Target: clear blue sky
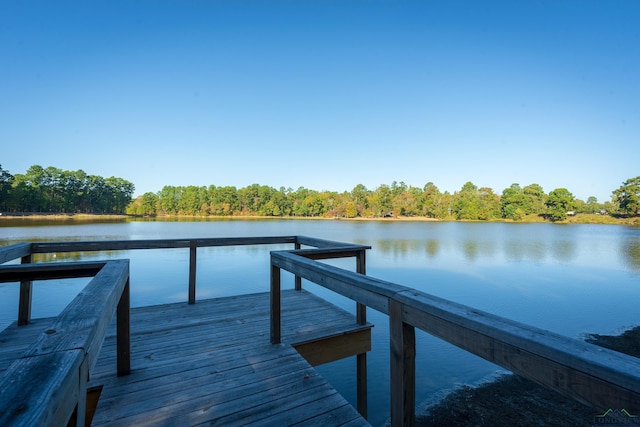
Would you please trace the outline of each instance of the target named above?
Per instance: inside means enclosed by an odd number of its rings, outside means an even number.
[[[513,183],[542,185],[545,192],[564,186],[581,200],[594,195],[603,203],[625,179],[640,175],[640,0],[518,1],[378,1],[374,0],[304,1],[72,1],[3,1],[0,6],[0,165],[15,175],[35,164],[127,179],[136,185],[136,194],[159,191],[164,185],[263,185],[349,192],[359,182],[371,189],[394,180],[421,187],[430,180],[443,191],[457,192],[467,180],[498,193]]]

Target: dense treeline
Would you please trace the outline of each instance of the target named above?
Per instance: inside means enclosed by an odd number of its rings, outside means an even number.
[[[34,165],[24,174],[12,175],[0,167],[0,211],[11,212],[126,213],[133,215],[247,216],[355,218],[375,218],[388,216],[425,217],[437,219],[478,220],[508,219],[518,221],[532,215],[545,217],[553,221],[562,220],[574,213],[593,213],[631,216],[640,215],[640,176],[623,182],[620,188],[613,191],[611,200],[600,204],[594,196],[584,201],[577,199],[565,188],[559,188],[547,193],[536,183],[522,187],[518,184],[513,184],[498,194],[488,187],[478,187],[471,182],[465,183],[460,190],[453,193],[442,192],[431,181],[421,188],[394,181],[391,185],[382,184],[372,191],[361,184],[346,192],[317,191],[301,187],[296,190],[255,184],[239,189],[233,186],[166,186],[156,193],[149,192],[131,201],[134,186],[131,182],[115,177],[105,178],[87,174],[81,170],[75,172]]]
[[[499,195],[487,187],[479,188],[469,181],[456,193],[441,192],[431,181],[421,188],[407,185],[403,182],[381,185],[374,190],[370,190],[360,183],[349,192],[316,191],[301,187],[296,190],[282,188],[278,189],[257,184],[238,189],[232,186],[166,186],[158,193],[146,193],[135,200],[127,209],[127,213],[135,215],[194,215],[239,216],[243,215],[346,218],[365,217],[372,218],[390,216],[421,216],[440,219],[479,220],[504,219],[521,220],[530,215],[541,215],[553,221],[561,220],[574,213],[620,214],[633,215],[640,213],[640,176],[627,181],[612,194],[612,200],[600,204],[595,197],[589,197],[587,201],[578,200],[566,188],[557,188],[546,195],[540,185],[533,184],[522,187],[518,184],[513,184]]]
[[[18,174],[12,175],[0,166],[0,211],[7,212],[73,213],[112,214],[124,214],[131,201],[135,186],[130,182],[121,178],[112,177],[106,178],[94,175],[87,175],[83,170],[73,171],[67,171],[52,167],[44,168],[38,165],[31,166],[25,174]]]

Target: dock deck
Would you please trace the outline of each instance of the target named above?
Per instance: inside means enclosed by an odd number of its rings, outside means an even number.
[[[0,283],[19,283],[18,321],[0,333],[0,425],[82,425],[91,419],[95,425],[297,425],[364,425],[368,423],[314,370],[313,366],[356,354],[357,411],[367,416],[367,353],[371,346],[370,324],[365,323],[367,310],[375,310],[389,317],[389,396],[391,425],[414,425],[416,389],[416,329],[436,336],[477,356],[602,411],[619,407],[634,413],[640,410],[640,363],[638,359],[491,314],[405,286],[366,276],[366,252],[370,247],[301,236],[256,237],[68,242],[24,242],[0,248],[0,264],[20,259],[20,263],[0,266]],[[130,309],[130,259],[70,262],[33,262],[37,254],[156,249],[189,249],[188,302]],[[293,249],[270,251],[269,293],[197,301],[197,252],[202,247],[291,244]],[[31,320],[32,281],[88,276],[93,278],[55,319]],[[355,301],[355,317],[302,289],[303,279]],[[337,258],[355,258],[355,272],[318,261]],[[282,291],[281,272],[294,275],[294,289]],[[98,392],[91,389],[102,390],[96,405],[91,404]]]
[[[352,315],[306,291],[284,290],[282,294],[282,344],[270,344],[269,293],[245,295],[199,301],[194,305],[179,303],[131,309],[131,375],[116,376],[116,332],[113,324],[105,339],[98,360],[90,375],[89,387],[103,387],[91,425],[196,425],[204,423],[212,425],[368,425],[367,421],[325,380],[312,367],[329,360],[368,351],[370,347],[370,325],[358,325]],[[49,325],[45,319],[40,319],[27,326],[18,327],[12,325],[0,334],[0,374]],[[313,345],[324,340],[333,340],[333,346]],[[332,354],[326,354],[327,348],[331,348]]]

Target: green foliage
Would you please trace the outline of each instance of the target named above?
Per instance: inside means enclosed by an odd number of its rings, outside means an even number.
[[[552,221],[558,221],[566,219],[568,212],[576,209],[576,204],[574,196],[565,188],[558,188],[549,193],[546,203],[548,209],[547,213]]]
[[[52,167],[44,168],[38,165],[33,165],[25,173],[12,176],[0,168],[0,209],[10,212],[29,212],[102,213],[117,214],[124,213],[130,203],[134,190],[134,185],[130,182],[121,178],[113,177],[105,178],[93,175],[87,175],[83,170],[73,171],[67,171]]]
[[[503,190],[501,201],[501,213],[503,218],[509,219],[517,221],[522,219],[524,215],[524,208],[527,204],[526,201],[526,197],[522,189],[519,184],[515,183],[510,186],[510,187]]]
[[[522,208],[526,214],[540,214],[544,213],[546,205],[547,196],[544,192],[542,187],[538,184],[534,183],[524,187],[523,192],[525,196],[525,204]]]
[[[6,211],[10,205],[9,196],[11,188],[14,178],[9,172],[3,169],[0,164],[0,211]]]
[[[541,214],[545,212],[546,200],[547,196],[545,195],[541,186],[537,184],[531,184],[521,189],[520,184],[515,183],[508,188],[503,190],[501,201],[501,214],[502,218],[518,221],[524,218],[524,216],[532,214]]]
[[[23,174],[12,175],[0,166],[0,210],[11,212],[127,213],[133,215],[235,216],[240,215],[345,218],[365,217],[380,218],[391,212],[394,216],[423,216],[436,219],[489,220],[502,218],[517,221],[535,221],[538,215],[544,214],[553,221],[565,220],[569,211],[596,216],[604,211],[611,213],[620,212],[634,216],[640,214],[640,177],[626,180],[621,187],[613,192],[613,201],[600,204],[595,197],[588,197],[587,202],[576,200],[566,188],[558,188],[546,195],[539,184],[531,184],[522,188],[516,183],[503,190],[501,197],[488,187],[479,187],[468,181],[455,193],[442,192],[430,181],[421,188],[394,181],[390,185],[382,184],[372,191],[359,183],[349,192],[317,191],[300,187],[296,190],[254,184],[239,189],[233,186],[165,186],[157,193],[148,192],[131,201],[134,185],[122,178],[88,175],[83,171],[66,171],[56,168],[33,165]]]
[[[494,193],[491,188],[485,187],[479,189],[471,182],[467,182],[463,186],[460,192],[456,192],[453,197],[452,213],[455,215],[456,219],[471,220],[487,220],[500,217],[500,197]]]
[[[354,218],[356,217],[358,212],[357,211],[355,203],[356,202],[350,201],[346,203],[345,212],[345,216],[348,218]]]
[[[621,213],[632,216],[640,215],[640,176],[628,179],[617,189],[613,193],[613,198],[617,204]]]
[[[130,215],[150,216],[154,216],[157,214],[159,203],[159,198],[157,194],[148,192],[138,197],[126,208],[126,213]]]

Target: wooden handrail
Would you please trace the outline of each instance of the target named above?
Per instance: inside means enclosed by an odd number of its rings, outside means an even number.
[[[83,423],[86,394],[86,380],[102,342],[108,321],[104,319],[104,313],[113,313],[113,298],[107,297],[108,306],[101,310],[98,303],[98,323],[84,317],[75,324],[83,328],[61,327],[66,322],[73,322],[73,312],[80,313],[80,306],[96,308],[94,302],[86,301],[88,288],[93,294],[100,289],[94,284],[104,281],[107,269],[118,263],[113,261],[31,264],[33,254],[122,250],[189,248],[189,304],[195,303],[197,247],[242,245],[291,244],[298,250],[304,245],[316,248],[303,250],[304,255],[314,259],[356,257],[356,271],[365,274],[365,252],[368,246],[355,245],[302,236],[277,236],[272,237],[99,241],[77,242],[43,242],[18,244],[0,248],[0,264],[20,258],[22,265],[0,265],[0,282],[21,281],[18,325],[26,325],[30,322],[32,281],[45,279],[95,276],[86,288],[60,315],[54,327],[34,345],[38,349],[27,351],[24,357],[14,363],[0,380],[1,396],[7,404],[0,419],[0,424],[8,420],[19,423],[54,425],[65,424],[75,408],[77,423]],[[129,272],[127,260],[126,279],[116,280],[120,297],[117,304],[117,375],[130,373],[129,348]],[[358,355],[358,409],[366,418],[367,407],[366,354]],[[34,390],[30,375],[37,375],[45,366],[61,367],[42,375],[48,386],[41,390]],[[359,324],[366,324],[366,306],[357,302],[356,316]],[[272,292],[272,311],[279,311],[279,292]],[[92,336],[103,338],[89,341],[84,334],[90,328]],[[272,334],[272,340],[280,340],[278,323],[276,336]],[[102,283],[103,290],[110,289],[108,283]],[[58,330],[65,330],[64,337],[60,338]],[[296,284],[302,283],[296,277]],[[94,323],[98,329],[92,330]],[[56,396],[49,395],[52,390]]]
[[[366,274],[366,250],[371,248],[369,246],[341,244],[335,247],[329,247],[318,240],[305,237],[299,241],[321,245],[323,248],[307,249],[300,249],[301,243],[297,242],[294,250],[287,252],[313,260],[330,259],[356,257],[356,274]],[[281,342],[281,301],[280,297],[281,285],[280,268],[272,264],[271,268],[270,287],[270,329],[271,343],[276,344]],[[356,355],[356,380],[357,410],[366,420],[368,415],[367,356],[366,352]],[[366,305],[356,302],[356,322],[362,325],[366,324]],[[302,290],[301,277],[295,275],[295,290]]]
[[[612,407],[631,407],[640,400],[640,361],[635,358],[484,312],[430,295],[405,286],[364,275],[365,265],[364,257],[358,258],[369,247],[329,241],[302,236],[192,239],[84,242],[27,243],[0,248],[0,262],[26,257],[34,253],[112,250],[190,248],[190,293],[195,301],[195,260],[197,247],[211,246],[248,245],[289,243],[295,245],[293,250],[271,252],[272,327],[271,340],[278,343],[280,337],[280,323],[278,314],[280,307],[279,286],[281,269],[327,288],[356,301],[358,322],[366,322],[366,306],[389,315],[392,376],[391,393],[392,425],[412,425],[414,418],[415,392],[415,345],[414,328],[418,328],[494,363],[566,395],[602,410]],[[357,272],[347,271],[315,260],[356,255]],[[38,267],[23,265],[34,274]],[[316,249],[302,249],[302,246],[311,246]],[[16,267],[7,266],[7,272]]]
[[[128,289],[129,285],[129,260],[112,260],[103,262],[95,276],[61,313],[54,322],[0,377],[0,425],[66,425],[76,411],[76,425],[85,425],[86,390],[89,371],[95,364],[113,314],[117,312],[118,354],[129,355],[128,317],[129,307]],[[130,361],[118,357],[117,366],[119,374],[129,374]],[[59,266],[45,265],[38,272],[51,268],[54,276],[60,272]],[[28,275],[34,266],[22,267]],[[80,262],[69,268],[79,268]],[[93,268],[96,263],[87,263]]]
[[[128,240],[89,241],[71,242],[46,242],[20,243],[0,248],[0,264],[16,259],[21,257],[23,263],[30,263],[34,254],[120,250],[176,249],[189,248],[188,304],[196,304],[196,281],[197,247],[285,244],[294,244],[297,250],[303,245],[318,248],[334,248],[324,253],[335,252],[335,248],[367,249],[371,247],[350,244],[303,236],[267,236],[265,237],[237,237],[186,239],[162,239]],[[30,321],[32,284],[25,278],[21,283],[19,307],[18,326],[27,325]],[[296,288],[300,289],[300,279],[296,277]],[[65,277],[80,277],[79,269],[75,275]]]
[[[497,316],[421,292],[408,287],[358,274],[312,260],[295,251],[271,251],[272,277],[279,276],[279,268],[320,285],[390,316],[391,390],[392,426],[412,425],[415,419],[415,338],[412,331],[416,327],[507,369],[600,410],[633,407],[640,399],[640,360],[633,357]]]
[[[292,244],[296,242],[296,236],[270,236],[268,237],[242,237],[220,238],[184,239],[161,239],[139,240],[118,240],[96,241],[70,242],[43,242],[31,243],[32,247],[32,253],[76,252],[114,250],[162,249],[190,248],[193,241],[197,247],[232,246],[274,244],[288,243]]]
[[[31,255],[32,251],[32,243],[19,243],[0,248],[0,265],[5,263],[16,259],[25,257]]]

